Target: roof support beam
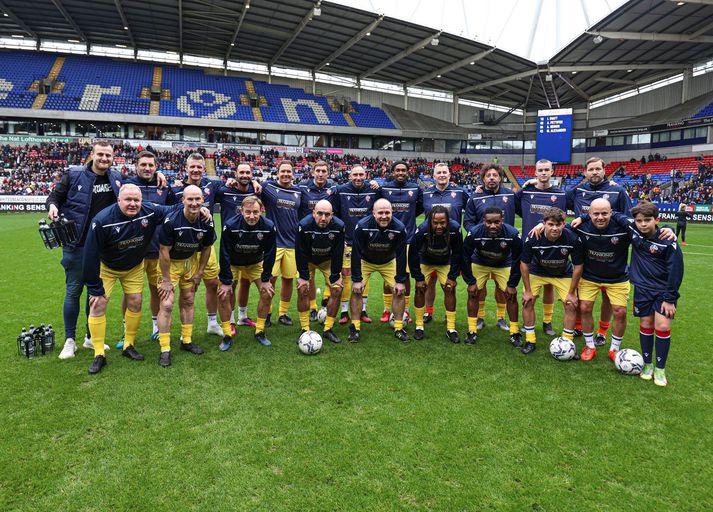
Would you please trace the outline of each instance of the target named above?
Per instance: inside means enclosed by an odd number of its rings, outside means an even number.
[[[595,77],[594,80],[602,82],[606,82],[611,83],[629,85],[636,85],[636,81],[623,79],[604,77]]]
[[[638,32],[619,32],[602,31],[598,32],[587,32],[594,36],[599,36],[610,39],[646,41],[659,41],[682,42],[696,43],[713,44],[713,36],[698,36],[694,37],[690,35],[682,34],[658,33],[648,32],[650,33]]]
[[[441,30],[433,35],[425,38],[421,40],[390,58],[384,61],[378,65],[371,68],[358,76],[360,80],[377,73],[383,69],[387,68],[402,59],[427,46],[431,40],[438,37],[442,32]]]
[[[686,66],[682,64],[618,64],[616,65],[556,65],[548,67],[548,71],[553,72],[585,72],[608,71],[628,71],[629,69],[636,70],[683,70]]]
[[[468,65],[484,58],[493,52],[496,48],[491,48],[487,50],[470,56],[436,70],[428,74],[405,83],[409,87],[416,85],[420,83],[425,82]]]
[[[179,25],[179,63],[183,64],[182,63],[183,59],[183,0],[178,0]]]
[[[310,7],[308,11],[289,37],[272,57],[269,62],[270,66],[274,65],[279,59],[287,48],[293,43],[308,23],[312,20],[314,8],[320,6],[322,0],[318,0],[314,5]]]
[[[573,83],[567,78],[560,73],[556,73],[556,75],[576,93],[582,98],[586,101],[590,101],[590,96],[586,93],[579,87]]]
[[[136,49],[136,45],[132,33],[131,29],[128,23],[128,20],[125,15],[121,1],[122,0],[114,0],[115,5],[123,23],[123,27],[127,33],[130,42],[132,46]]]
[[[713,29],[713,22],[711,22],[695,32],[689,35],[693,38],[696,38],[702,35],[712,29]]]
[[[243,24],[243,22],[250,7],[250,0],[245,0],[245,2],[236,26],[225,55],[224,61],[227,63],[231,53],[232,49],[235,45],[236,40],[240,30]]]
[[[88,43],[88,39],[80,28],[74,20],[69,14],[64,7],[61,0],[51,0],[52,2],[65,19],[72,27],[76,33],[80,36],[81,40]]]
[[[634,88],[638,88],[648,84],[653,83],[671,76],[671,72],[667,72],[648,77],[637,81],[632,85],[624,85],[624,86],[611,89],[600,92],[591,96],[591,101],[595,101],[601,99],[634,89]]]
[[[527,71],[507,76],[487,82],[482,83],[471,86],[455,91],[455,94],[461,95],[473,91],[483,89],[496,85],[524,78],[529,77],[538,73],[538,69],[533,69]]]
[[[686,3],[697,4],[709,5],[713,5],[713,0],[686,0]],[[678,2],[678,0],[669,0],[667,1],[674,2]]]
[[[549,95],[546,88],[543,79],[542,81],[542,76],[539,72],[536,77],[538,78],[544,95],[547,102],[549,108],[552,108],[552,104],[549,98]]]
[[[19,26],[22,30],[33,38],[37,41],[39,46],[39,37],[36,32],[31,29],[24,21],[15,14],[0,0],[0,9]]]
[[[361,40],[367,34],[372,32],[384,19],[384,15],[381,15],[373,21],[350,39],[321,62],[315,66],[314,71],[318,71],[329,64]]]

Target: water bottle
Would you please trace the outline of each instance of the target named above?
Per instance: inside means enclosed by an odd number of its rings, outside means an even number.
[[[34,341],[32,336],[28,333],[24,338],[23,343],[23,349],[24,355],[28,358],[33,357],[35,353],[34,346]]]
[[[50,240],[50,234],[51,230],[44,219],[41,219],[38,223],[38,227],[39,233],[44,244],[47,249],[51,249],[52,247]]]
[[[18,352],[20,355],[24,355],[23,351],[24,339],[27,333],[26,329],[23,327],[21,332],[17,339],[18,348]]]
[[[55,340],[55,333],[50,323],[47,328],[46,338],[45,345],[45,353],[50,352],[54,350]]]
[[[76,222],[68,220],[63,214],[60,217],[60,223],[62,226],[66,239],[68,243],[76,243],[78,239],[78,236],[76,228]]]

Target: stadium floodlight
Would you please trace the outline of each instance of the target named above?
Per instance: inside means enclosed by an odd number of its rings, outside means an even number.
[[[24,35],[18,35],[14,34],[10,37],[17,38],[24,38]]]
[[[431,39],[430,44],[433,46],[438,46],[439,42],[439,39],[434,37],[435,38]]]
[[[316,16],[321,16],[321,7],[317,6],[316,5],[313,9],[313,15]]]
[[[596,35],[593,39],[594,44],[597,45],[603,42],[604,38],[600,35]]]
[[[9,17],[10,16],[6,13],[3,13],[4,18],[5,17]]]

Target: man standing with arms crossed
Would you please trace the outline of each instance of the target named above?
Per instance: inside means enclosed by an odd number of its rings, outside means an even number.
[[[323,274],[326,286],[331,289],[327,309],[327,317],[325,321],[323,334],[330,341],[334,343],[342,342],[332,330],[338,311],[343,282],[341,276],[344,247],[344,223],[339,219],[333,216],[332,204],[326,200],[320,200],[314,207],[313,211],[302,219],[299,224],[296,242],[296,262],[299,275],[298,280],[298,308],[302,332],[309,331],[309,293],[310,283],[314,281],[314,275],[317,269]]]
[[[159,328],[159,339],[161,350],[159,364],[164,367],[171,366],[170,344],[171,315],[175,298],[174,289],[177,283],[180,291],[179,302],[182,337],[181,349],[199,355],[203,353],[202,349],[192,342],[194,311],[194,298],[211,254],[211,250],[216,238],[212,221],[206,222],[200,218],[200,209],[203,203],[202,191],[196,186],[190,185],[183,190],[183,202],[184,208],[169,215],[161,227],[159,234],[160,251],[159,258],[162,279],[159,288],[161,303],[158,320]]]

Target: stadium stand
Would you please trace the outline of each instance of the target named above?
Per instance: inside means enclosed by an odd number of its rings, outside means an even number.
[[[713,102],[711,102],[691,117],[696,118],[700,118],[704,117],[713,116]]]
[[[397,129],[388,115],[380,108],[354,102],[343,105],[328,102],[327,98],[309,94],[301,89],[242,78],[212,75],[196,70],[95,57],[71,55],[65,56],[28,52],[0,52],[0,107],[72,111],[88,111],[140,115],[158,114],[162,116],[321,125],[383,129]],[[40,102],[35,102],[40,82],[45,80],[51,82],[52,88]],[[160,95],[160,99],[150,97],[155,89]]]

